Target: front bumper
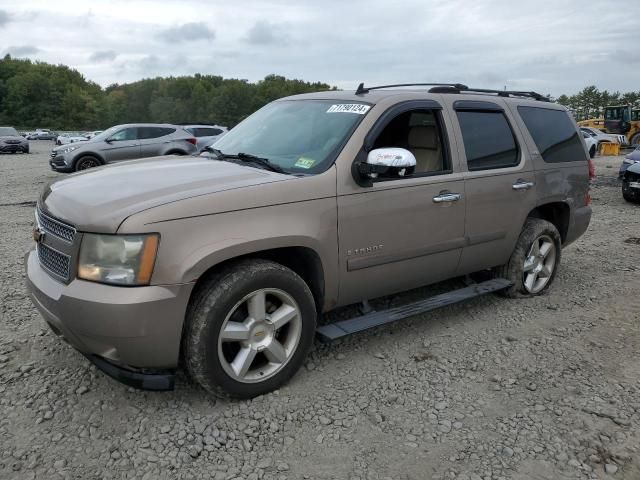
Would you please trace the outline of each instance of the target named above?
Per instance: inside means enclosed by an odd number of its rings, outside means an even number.
[[[74,169],[70,165],[66,160],[65,154],[58,153],[54,156],[50,156],[49,163],[50,166],[53,171],[62,172],[70,172]]]
[[[116,287],[75,279],[66,285],[52,278],[40,265],[36,252],[31,250],[25,257],[27,288],[33,302],[53,331],[94,362],[98,367],[115,378],[127,374],[134,377],[176,368],[178,364],[183,323],[186,310],[193,284],[139,287]],[[117,375],[111,375],[113,368],[122,371]]]
[[[0,145],[0,152],[5,153],[9,153],[26,152],[30,149],[29,148],[28,144],[4,144]]]

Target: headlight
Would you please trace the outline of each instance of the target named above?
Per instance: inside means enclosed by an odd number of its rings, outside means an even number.
[[[91,281],[117,285],[136,286],[149,284],[155,261],[159,239],[159,234],[135,235],[110,235],[84,234],[80,250],[78,270],[78,278]]]
[[[62,150],[62,153],[68,153],[73,151],[79,148],[79,146],[71,146]]]
[[[623,161],[623,163],[630,164],[634,164],[638,162],[637,160],[629,159],[630,158],[625,158]]]

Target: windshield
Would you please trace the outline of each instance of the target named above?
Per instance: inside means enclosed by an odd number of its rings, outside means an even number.
[[[17,136],[19,135],[17,131],[12,127],[0,127],[0,136]]]
[[[361,103],[342,103],[330,100],[294,100],[274,102],[259,110],[230,131],[212,146],[226,155],[235,155],[242,153],[266,158],[284,170],[293,173],[320,173],[330,166],[343,143],[371,107]]]
[[[96,141],[103,140],[109,137],[122,128],[118,125],[110,128],[98,134],[91,139],[91,140]]]

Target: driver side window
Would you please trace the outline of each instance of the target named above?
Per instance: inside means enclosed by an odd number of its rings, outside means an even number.
[[[111,141],[121,141],[136,140],[136,128],[127,128],[117,132],[111,136]]]
[[[403,148],[410,151],[416,159],[416,166],[413,176],[424,174],[437,174],[450,172],[450,163],[443,144],[443,133],[437,111],[432,110],[420,109],[405,112],[398,115],[391,120],[380,133],[373,144],[373,149],[392,147]]]

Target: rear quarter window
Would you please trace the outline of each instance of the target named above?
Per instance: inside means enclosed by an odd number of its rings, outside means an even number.
[[[586,154],[575,126],[573,122],[565,111],[545,108],[525,106],[519,106],[518,111],[545,162],[552,163],[579,161],[586,161]]]
[[[203,137],[216,136],[222,133],[222,130],[215,128],[198,128],[196,129],[195,130],[195,136],[198,137]]]
[[[162,127],[139,127],[138,136],[139,139],[147,139],[158,138],[163,136],[168,135],[176,131],[174,128]]]

